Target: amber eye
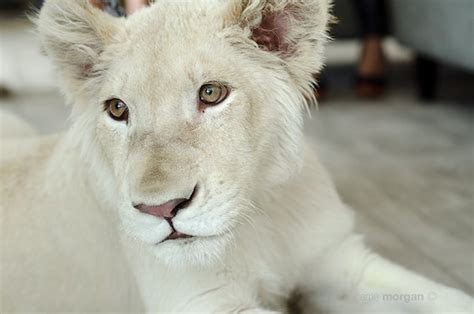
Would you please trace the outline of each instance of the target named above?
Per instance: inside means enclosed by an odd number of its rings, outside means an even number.
[[[199,95],[200,102],[204,104],[209,106],[216,105],[220,103],[226,99],[229,93],[229,89],[221,83],[217,82],[211,82],[204,85],[200,88]]]
[[[129,111],[127,106],[122,100],[118,99],[111,99],[105,102],[105,109],[111,118],[118,121],[124,121],[128,122],[128,119]]]

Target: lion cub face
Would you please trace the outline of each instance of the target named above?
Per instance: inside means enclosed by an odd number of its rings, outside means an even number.
[[[221,1],[217,0],[183,1],[162,0],[126,19],[115,19],[91,7],[88,1],[48,0],[38,22],[43,45],[56,66],[63,82],[66,94],[74,104],[75,123],[73,128],[91,165],[91,172],[99,177],[96,189],[109,206],[118,209],[125,231],[147,243],[157,256],[172,263],[187,261],[201,261],[219,257],[226,244],[238,231],[237,224],[245,222],[266,191],[283,182],[299,168],[302,115],[306,97],[310,94],[311,75],[319,70],[327,18],[327,2],[322,0],[292,1]]]

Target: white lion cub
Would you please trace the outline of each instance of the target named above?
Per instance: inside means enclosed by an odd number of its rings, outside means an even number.
[[[2,162],[1,263],[1,312],[20,311],[62,312],[66,311],[240,313],[286,312],[287,299],[297,291],[300,307],[307,313],[423,313],[472,312],[472,298],[410,272],[370,252],[353,230],[353,213],[340,200],[330,180],[312,152],[304,147],[302,122],[313,74],[320,71],[329,15],[329,0],[162,0],[126,19],[113,18],[92,7],[87,0],[47,0],[37,20],[43,47],[56,66],[68,101],[73,105],[73,127],[63,135],[7,142],[18,153]],[[396,298],[367,303],[368,296],[422,295],[422,302],[405,302]]]

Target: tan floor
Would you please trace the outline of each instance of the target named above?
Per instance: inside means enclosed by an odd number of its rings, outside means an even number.
[[[329,169],[344,200],[357,211],[359,222],[359,230],[366,235],[370,244],[387,257],[446,284],[461,288],[473,294],[474,288],[474,112],[447,104],[430,108],[395,95],[384,103],[370,104],[354,102],[338,102],[322,109],[315,119],[307,124],[307,134],[311,136],[324,162]]]

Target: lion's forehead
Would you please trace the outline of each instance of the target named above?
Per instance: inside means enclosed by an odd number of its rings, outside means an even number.
[[[146,38],[157,43],[163,43],[172,44],[181,40],[187,43],[192,42],[195,38],[203,36],[206,37],[213,36],[216,31],[223,28],[227,14],[226,13],[230,10],[229,5],[226,1],[213,0],[169,1],[158,1],[148,10],[139,11],[127,19],[125,25],[129,38],[133,41]]]

